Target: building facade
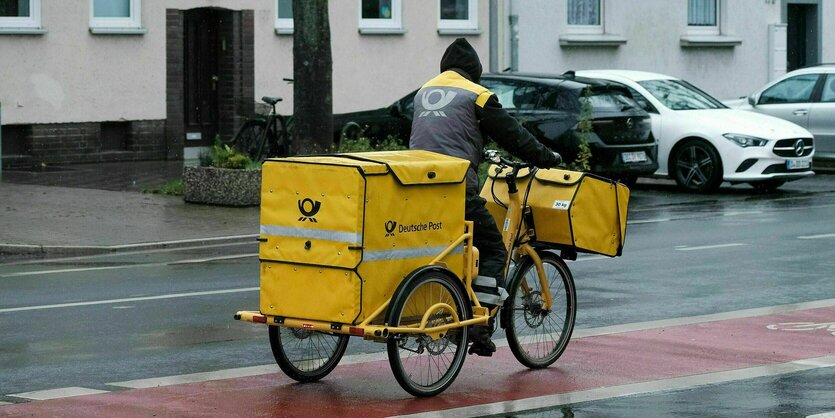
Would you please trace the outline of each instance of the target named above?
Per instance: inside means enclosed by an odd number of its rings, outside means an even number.
[[[508,17],[501,22],[510,26],[502,46],[510,50],[502,65],[522,72],[562,73],[569,70],[606,69],[624,69],[657,72],[684,78],[720,99],[734,98],[748,94],[775,77],[799,67],[824,62],[835,62],[835,0],[506,0],[502,10]]]
[[[278,108],[279,113],[291,114],[293,87],[282,80],[293,76],[293,25],[291,0],[0,0],[0,122],[2,126],[2,157],[5,166],[127,160],[192,158],[218,135],[231,136],[263,95],[284,97]],[[489,54],[488,0],[341,0],[329,2],[333,63],[334,113],[385,106],[416,88],[438,71],[438,63],[444,50],[455,37],[466,36],[486,61]]]
[[[0,152],[4,166],[128,160],[193,158],[218,135],[230,137],[263,95],[284,97],[277,109],[282,114],[292,114],[293,87],[282,80],[292,77],[293,20],[290,0],[0,0]],[[743,96],[783,73],[805,65],[835,60],[835,0],[335,0],[329,2],[333,64],[333,104],[335,113],[382,107],[407,94],[436,73],[443,50],[455,37],[466,36],[481,56],[485,69],[559,74],[572,69],[632,69],[664,73],[687,79],[720,99]]]

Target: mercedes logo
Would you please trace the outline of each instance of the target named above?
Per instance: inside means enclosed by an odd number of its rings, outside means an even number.
[[[804,143],[803,139],[798,139],[793,146],[795,154],[799,157],[803,155],[804,151]]]

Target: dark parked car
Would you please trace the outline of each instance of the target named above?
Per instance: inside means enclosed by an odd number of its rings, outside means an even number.
[[[387,107],[371,110],[339,114],[334,114],[334,140],[338,143],[342,138],[355,139],[359,137],[366,137],[374,141],[384,140],[390,135],[408,144],[414,109],[413,101],[416,90]]]
[[[591,106],[591,133],[588,140],[592,156],[590,163],[593,172],[634,182],[638,176],[650,176],[657,168],[657,145],[652,135],[649,115],[632,99],[628,90],[614,83],[580,77],[513,73],[515,74],[485,74],[479,82],[495,93],[503,107],[546,146],[562,154],[566,161],[573,161],[577,156],[579,148],[580,118],[583,101],[588,101]],[[377,141],[391,135],[408,141],[412,118],[414,91],[388,107],[376,110],[334,115],[335,138],[363,136]]]

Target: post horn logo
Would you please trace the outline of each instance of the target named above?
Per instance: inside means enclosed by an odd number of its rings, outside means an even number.
[[[387,232],[385,236],[387,237],[391,236],[394,236],[394,232],[397,226],[397,222],[391,220],[385,223],[385,225],[386,232]]]
[[[302,216],[297,220],[303,222],[308,220],[311,222],[315,223],[318,221],[313,217],[317,214],[320,209],[321,205],[321,201],[314,201],[308,197],[303,200],[298,200],[298,206],[299,210]]]

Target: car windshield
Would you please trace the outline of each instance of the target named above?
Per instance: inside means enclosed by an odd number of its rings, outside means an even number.
[[[664,105],[672,110],[691,110],[714,109],[721,109],[726,108],[722,103],[694,86],[682,80],[646,80],[638,83],[647,90]]]
[[[624,95],[613,91],[607,91],[603,92],[598,92],[588,96],[584,95],[580,97],[581,102],[589,101],[589,102],[594,110],[601,111],[617,112],[632,108],[637,109],[641,108],[635,101]]]

